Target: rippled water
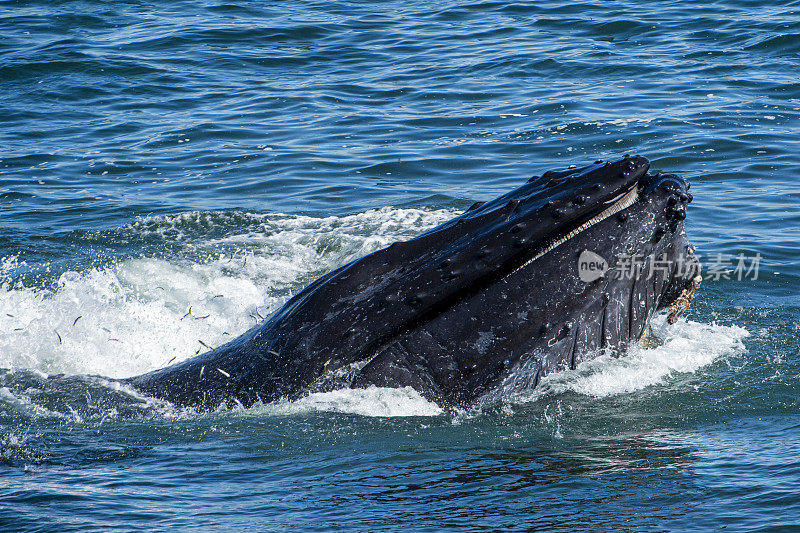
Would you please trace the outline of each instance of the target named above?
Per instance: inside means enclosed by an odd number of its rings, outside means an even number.
[[[799,525],[800,435],[799,173],[800,169],[800,4],[747,2],[361,2],[85,2],[0,1],[0,529],[50,531],[205,529],[413,530],[480,529],[587,531],[790,530]],[[599,359],[547,380],[536,391],[475,412],[447,413],[408,390],[340,391],[243,410],[198,414],[135,395],[97,376],[126,377],[192,356],[246,330],[314,278],[354,258],[437,225],[473,203],[507,191],[535,173],[628,153],[648,156],[653,168],[679,172],[693,182],[687,230],[708,265],[728,256],[762,254],[758,279],[706,279],[687,319],[672,327],[656,323],[663,346],[635,349],[622,359]]]

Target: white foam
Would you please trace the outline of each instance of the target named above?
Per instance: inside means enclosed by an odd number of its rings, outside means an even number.
[[[438,416],[444,412],[437,404],[428,401],[424,398],[414,389],[410,387],[398,388],[385,388],[372,386],[365,389],[344,389],[321,393],[313,393],[292,402],[277,402],[262,406],[258,409],[270,414],[299,414],[318,411],[346,413],[374,417]]]
[[[534,391],[520,395],[519,400],[524,401],[536,400],[544,396],[572,392],[594,397],[605,397],[634,392],[650,386],[664,384],[677,375],[696,372],[723,357],[740,354],[745,351],[743,339],[749,335],[745,329],[735,325],[706,324],[683,319],[671,326],[666,324],[666,319],[663,315],[655,318],[652,322],[654,334],[664,341],[663,345],[649,349],[638,345],[631,347],[623,357],[602,356],[583,363],[576,369],[546,376]]]
[[[248,214],[193,213],[142,219],[119,232],[159,238],[185,245],[187,252],[174,259],[139,257],[84,270],[63,272],[53,287],[26,287],[11,279],[10,273],[20,266],[19,258],[6,258],[0,265],[0,368],[34,370],[46,373],[97,374],[114,378],[128,377],[186,359],[238,336],[280,306],[294,292],[319,275],[358,257],[401,239],[407,239],[454,216],[455,211],[384,208],[348,216],[318,218],[303,216]],[[241,229],[228,232],[232,216]],[[203,232],[224,236],[206,238]]]

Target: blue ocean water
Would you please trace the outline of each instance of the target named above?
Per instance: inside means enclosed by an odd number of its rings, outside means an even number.
[[[208,1],[0,1],[0,531],[311,530],[787,531],[800,529],[800,301],[800,210],[800,75],[800,3],[663,1],[507,2]],[[688,316],[673,327],[655,324],[663,345],[591,362],[548,380],[535,392],[472,412],[447,413],[408,390],[339,391],[271,405],[200,414],[139,397],[97,376],[125,377],[187,358],[248,329],[316,277],[352,259],[435,226],[472,204],[510,190],[535,173],[627,154],[648,156],[653,168],[679,172],[694,184],[686,228],[708,267],[761,257],[757,276],[707,276]]]

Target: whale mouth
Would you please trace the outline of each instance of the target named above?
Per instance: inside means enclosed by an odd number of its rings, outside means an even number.
[[[556,239],[537,252],[532,257],[510,272],[509,275],[529,265],[551,251],[595,225],[632,206],[640,198],[640,188],[637,182],[626,192],[622,193],[605,203],[610,205],[598,214],[574,228],[562,237]]]

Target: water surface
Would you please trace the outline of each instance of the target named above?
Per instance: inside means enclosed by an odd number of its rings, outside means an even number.
[[[800,19],[797,2],[497,2],[251,2],[238,0],[159,3],[82,1],[0,1],[0,488],[0,526],[7,531],[208,530],[381,530],[728,531],[787,530],[798,527],[800,463],[799,223]],[[129,376],[187,358],[246,330],[316,277],[365,253],[411,237],[548,169],[628,154],[648,156],[654,170],[673,170],[691,179],[693,195],[687,230],[708,265],[736,266],[736,255],[762,256],[757,279],[706,279],[689,315],[673,328],[655,324],[665,344],[618,359],[600,359],[546,381],[541,389],[473,412],[447,413],[408,390],[343,391],[243,410],[197,414],[131,394],[102,378]]]

